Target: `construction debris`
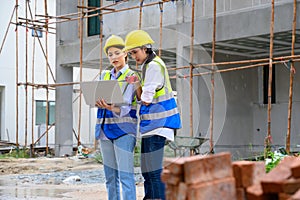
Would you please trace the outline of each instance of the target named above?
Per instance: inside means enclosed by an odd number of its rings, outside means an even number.
[[[287,156],[272,170],[268,173],[265,172],[265,163],[262,161],[236,161],[232,162],[230,153],[221,153],[213,155],[185,157],[179,158],[166,158],[162,175],[162,179],[166,184],[166,196],[168,200],[220,200],[218,199],[227,200],[300,200],[300,158],[296,157]]]

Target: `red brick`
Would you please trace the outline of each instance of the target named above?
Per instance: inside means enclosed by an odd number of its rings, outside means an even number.
[[[169,170],[172,174],[183,174],[183,167],[184,163],[187,158],[188,157],[182,157],[180,158],[165,158],[164,161],[164,168]]]
[[[291,167],[292,175],[294,178],[300,178],[300,160],[299,158],[295,160]]]
[[[261,178],[261,183],[264,193],[277,193],[282,192],[282,185],[286,180],[290,178],[292,174],[290,168],[295,159],[291,157],[285,157],[278,165],[267,174]]]
[[[166,183],[166,188],[165,192],[166,198],[168,200],[176,200],[178,192],[178,186],[167,184]]]
[[[246,196],[246,192],[244,188],[236,188],[236,199],[239,200],[247,200]]]
[[[188,186],[188,200],[236,200],[236,195],[235,182],[234,178],[224,178],[226,179],[222,179],[210,181]]]
[[[178,191],[177,199],[175,200],[186,200],[187,198],[187,194],[188,190],[187,189],[187,185],[185,183],[181,182],[180,184],[179,182]]]
[[[290,194],[283,193],[279,193],[278,196],[278,200],[289,200],[291,196]]]
[[[184,164],[184,175],[185,183],[189,184],[193,184],[210,181],[229,177],[233,177],[233,173],[230,153],[219,153],[219,154],[204,156],[192,156],[187,159]]]
[[[264,194],[262,188],[260,184],[256,184],[251,186],[246,189],[246,195],[248,200],[276,200],[278,199],[278,195],[276,194]]]
[[[278,181],[278,180],[273,182],[271,181],[267,182],[269,183],[263,182],[262,181],[262,185],[264,193],[279,193],[294,194],[300,187],[300,179],[297,179],[291,178],[287,180]]]
[[[288,200],[300,200],[300,189],[293,195],[292,195],[290,199]]]
[[[183,182],[183,175],[181,174],[182,175],[178,174],[180,175],[171,174],[171,172],[167,169],[163,169],[163,171],[161,175],[161,178],[162,182],[173,185],[178,185],[182,180]]]
[[[287,180],[282,183],[282,192],[289,194],[294,194],[300,187],[300,179],[297,179],[291,178]]]
[[[240,161],[239,161],[236,161],[232,163],[233,171],[234,176],[236,180],[236,187],[241,187],[246,188],[254,184],[258,184],[262,176],[266,174],[265,169],[265,163],[263,162]]]

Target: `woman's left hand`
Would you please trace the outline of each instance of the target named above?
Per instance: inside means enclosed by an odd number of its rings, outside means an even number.
[[[110,110],[110,111],[119,113],[120,112],[120,108],[119,107],[115,107],[115,105],[113,104],[107,104],[107,102],[103,99],[98,99],[97,103],[96,101],[96,106],[104,109]]]

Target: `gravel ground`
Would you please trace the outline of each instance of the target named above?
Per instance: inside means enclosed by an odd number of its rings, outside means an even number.
[[[79,159],[75,158],[53,158],[31,159],[10,159],[0,160],[0,200],[23,200],[27,199],[50,200],[66,199],[79,200],[85,199],[86,200],[107,200],[107,195],[105,187],[105,179],[102,165],[89,159]],[[137,191],[137,199],[140,200],[143,196],[143,179],[140,173],[140,168],[135,168],[135,175]]]

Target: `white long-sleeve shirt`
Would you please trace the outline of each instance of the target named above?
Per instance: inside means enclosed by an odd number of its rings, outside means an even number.
[[[164,85],[165,79],[164,75],[161,71],[161,66],[154,62],[150,62],[148,67],[146,70],[144,81],[144,85],[142,88],[141,100],[144,102],[151,103],[155,94],[156,90],[162,88]],[[143,136],[141,137],[152,135],[159,135],[164,137],[169,140],[173,141],[174,139],[174,130],[169,128],[158,128],[141,135]],[[142,65],[142,67],[147,67],[143,65]]]

